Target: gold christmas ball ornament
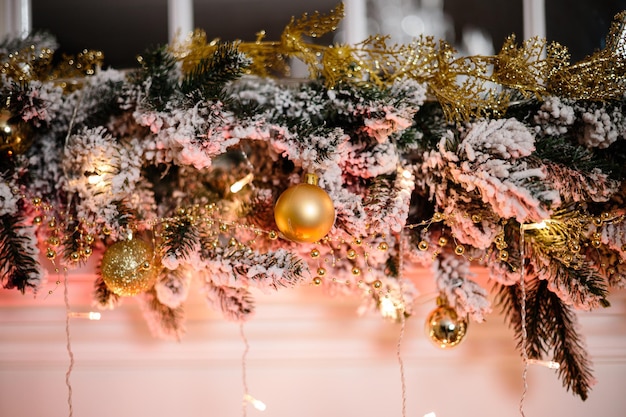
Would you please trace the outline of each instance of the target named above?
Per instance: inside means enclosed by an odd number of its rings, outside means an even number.
[[[101,264],[101,271],[104,282],[110,291],[121,296],[133,296],[145,291],[152,287],[156,279],[156,269],[152,263],[153,257],[153,250],[150,244],[140,239],[133,239],[116,242],[104,252]]]
[[[295,242],[308,243],[319,241],[331,230],[335,219],[335,210],[332,200],[324,190],[317,185],[318,177],[314,174],[306,174],[304,183],[298,184],[287,189],[279,197],[274,208],[274,216],[277,227],[286,238]]]
[[[19,117],[13,117],[10,111],[4,109],[0,111],[0,150],[4,155],[5,151],[7,155],[21,154],[27,151],[31,144],[33,131],[29,124],[25,122]]]
[[[425,324],[425,331],[429,338],[434,344],[442,349],[452,348],[458,345],[465,337],[468,325],[467,319],[457,315],[456,311],[440,298],[438,301],[438,305],[429,315]]]

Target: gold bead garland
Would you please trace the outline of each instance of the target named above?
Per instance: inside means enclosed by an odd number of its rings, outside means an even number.
[[[389,297],[390,289],[383,288],[383,283],[379,279],[373,280],[362,279],[373,270],[368,262],[369,252],[374,249],[373,241],[385,237],[381,236],[375,238],[365,237],[358,237],[348,240],[340,238],[335,240],[326,238],[317,244],[327,248],[328,256],[322,257],[320,249],[314,248],[309,254],[310,258],[318,262],[317,274],[311,279],[311,285],[320,286],[325,282],[329,284],[337,284],[349,287],[354,285],[368,294],[372,294],[378,300]],[[339,279],[329,273],[328,267],[335,268],[344,262],[348,262],[350,266],[346,272],[350,275],[344,279]],[[389,245],[385,240],[376,243],[375,249],[379,251],[388,251]],[[332,245],[338,243],[337,247]]]

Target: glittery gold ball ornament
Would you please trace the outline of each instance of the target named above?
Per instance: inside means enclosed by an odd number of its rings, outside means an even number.
[[[443,349],[447,349],[457,346],[465,337],[468,325],[467,319],[457,315],[456,311],[452,308],[441,298],[437,301],[438,305],[429,315],[425,324],[425,330],[430,340],[437,346]]]
[[[133,239],[116,242],[104,252],[101,264],[101,271],[104,282],[110,291],[121,296],[132,296],[145,291],[152,287],[156,279],[156,268],[152,265],[153,255],[153,250],[150,244],[140,239]]]
[[[287,239],[302,243],[315,242],[323,238],[333,226],[335,218],[335,210],[332,200],[324,190],[317,185],[317,175],[308,173],[305,177],[305,182],[291,187],[284,191],[278,199],[274,208],[274,216],[277,227]]]
[[[32,141],[32,130],[30,126],[20,118],[13,117],[11,113],[5,109],[0,111],[0,150],[3,155],[6,155],[21,154],[28,150]]]

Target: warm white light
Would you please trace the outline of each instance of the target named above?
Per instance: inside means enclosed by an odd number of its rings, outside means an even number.
[[[266,404],[248,394],[244,394],[244,400],[251,404],[254,408],[260,411],[265,411],[267,407],[266,408]]]
[[[87,180],[90,185],[96,185],[101,186],[105,184],[105,175],[113,173],[113,167],[105,163],[100,165],[92,172],[88,176]]]
[[[250,173],[243,178],[237,181],[231,185],[230,190],[231,193],[237,193],[240,191],[253,180],[253,175],[254,174]]]
[[[411,179],[412,177],[412,175],[410,171],[405,169],[405,170],[402,171],[402,176],[406,179]]]
[[[543,229],[548,227],[548,223],[552,220],[542,220],[541,222],[535,223],[525,224],[522,226],[524,230],[530,230]]]
[[[99,175],[91,175],[88,177],[88,181],[90,185],[96,185],[103,181],[103,176]]]
[[[69,316],[73,318],[79,318],[91,320],[100,320],[101,318],[101,314],[100,312],[96,312],[90,311],[92,312],[72,312],[68,313]]]
[[[535,359],[528,359],[528,363],[546,367],[550,369],[558,369],[560,368],[560,364],[558,362],[552,361],[543,360]]]
[[[426,414],[422,417],[436,417],[436,416],[435,412],[430,412]]]
[[[379,308],[382,316],[386,318],[390,318],[396,320],[398,317],[398,309],[392,300],[388,297],[384,297],[380,299]]]
[[[99,312],[89,312],[88,315],[88,319],[91,320],[100,320],[101,318],[101,313]]]

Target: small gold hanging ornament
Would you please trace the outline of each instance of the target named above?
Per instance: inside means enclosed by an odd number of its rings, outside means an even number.
[[[132,239],[120,241],[115,243],[106,250],[103,256],[101,264],[101,271],[104,282],[109,289],[114,293],[121,296],[133,296],[145,291],[152,287],[156,279],[156,269],[152,262],[153,260],[153,250],[150,244],[140,239]]]
[[[277,227],[287,239],[302,243],[316,242],[323,238],[332,228],[335,218],[335,210],[332,200],[326,192],[317,185],[318,177],[314,174],[308,172],[305,176],[305,182],[291,187],[284,191],[278,199],[274,208],[274,216]]]
[[[447,304],[446,300],[442,297],[438,297],[437,302],[437,306],[429,315],[425,324],[425,330],[429,338],[434,344],[442,349],[452,348],[458,345],[465,337],[468,325],[467,319],[458,316],[455,310]]]
[[[28,123],[24,122],[21,118],[13,116],[10,111],[6,109],[2,109],[0,112],[0,152],[4,155],[11,156],[17,154],[22,154],[28,150],[32,141],[32,129]]]

